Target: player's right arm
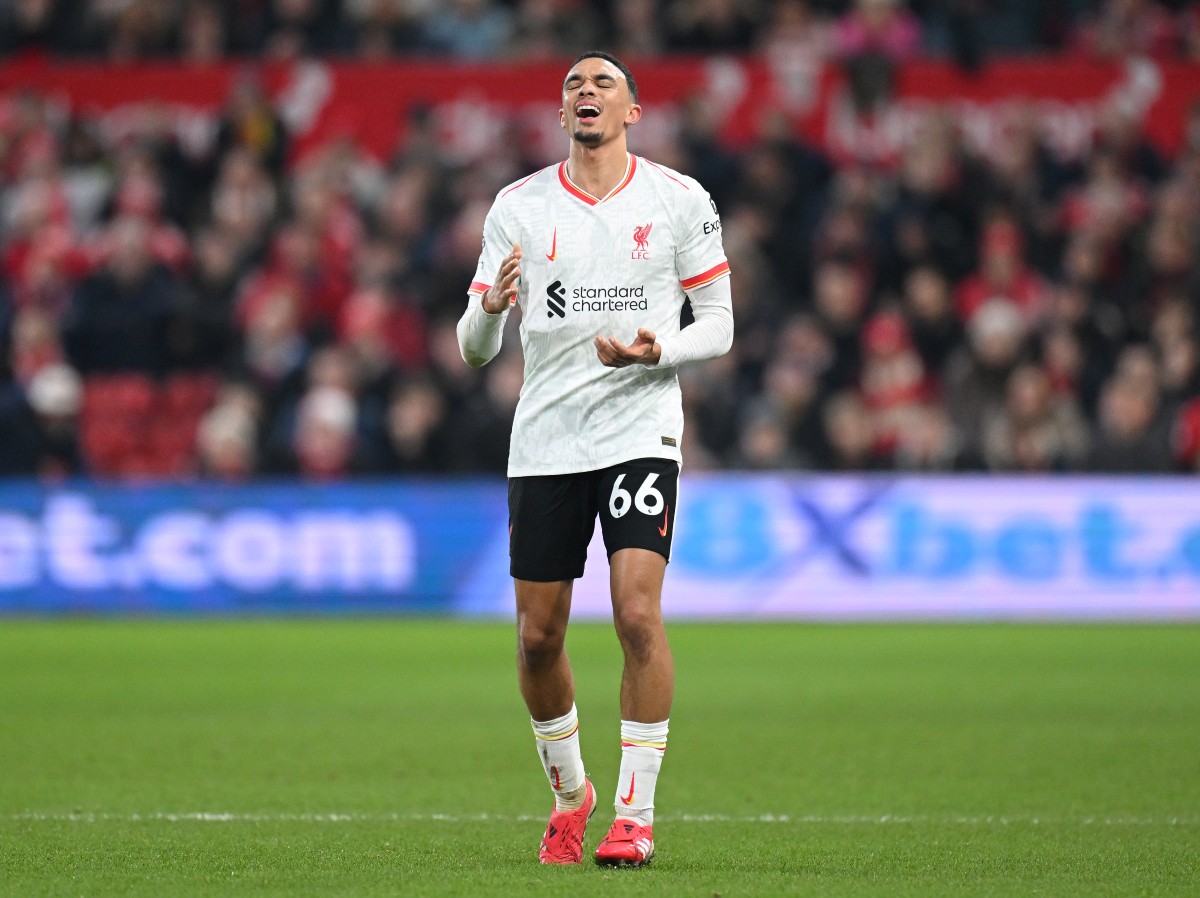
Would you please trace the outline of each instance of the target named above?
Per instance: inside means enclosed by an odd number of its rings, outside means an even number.
[[[513,244],[511,250],[502,261],[494,283],[481,295],[481,304],[488,315],[497,315],[508,310],[515,299],[519,288],[521,251],[519,244]]]
[[[457,326],[457,334],[462,357],[471,367],[480,367],[496,356],[501,348],[504,323],[520,287],[521,246],[511,240],[503,226],[501,209],[494,205],[485,222],[483,246],[477,270],[477,278],[469,287],[467,307]],[[496,275],[490,283],[478,279],[486,272],[496,271]],[[501,258],[495,258],[506,249],[507,253]]]

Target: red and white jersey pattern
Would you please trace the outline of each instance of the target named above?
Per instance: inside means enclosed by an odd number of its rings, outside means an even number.
[[[596,356],[593,337],[604,334],[630,345],[641,326],[665,338],[679,333],[680,312],[687,292],[728,275],[729,268],[722,246],[719,216],[708,194],[694,179],[630,154],[625,178],[604,198],[591,197],[569,179],[566,163],[550,166],[501,190],[486,219],[483,250],[470,292],[473,304],[490,285],[504,256],[519,242],[523,255],[518,296],[525,379],[512,432],[508,476],[546,475],[594,470],[639,457],[681,458],[683,415],[676,368],[635,365],[617,369],[605,367]]]

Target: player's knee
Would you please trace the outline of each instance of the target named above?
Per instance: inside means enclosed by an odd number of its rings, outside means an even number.
[[[518,635],[518,652],[521,665],[527,670],[536,671],[549,666],[562,654],[565,640],[565,632],[562,628],[525,620],[521,624]]]
[[[656,607],[649,603],[629,602],[620,604],[615,615],[615,623],[619,638],[626,653],[636,658],[646,659],[659,643],[663,628],[661,615]]]

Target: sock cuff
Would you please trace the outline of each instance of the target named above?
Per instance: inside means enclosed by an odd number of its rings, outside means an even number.
[[[622,746],[633,746],[653,748],[660,750],[665,750],[667,740],[669,719],[660,722],[646,723],[622,720],[620,729]]]
[[[545,721],[530,720],[536,738],[543,741],[558,741],[568,738],[576,733],[579,727],[576,705],[573,703],[568,713],[560,717]]]

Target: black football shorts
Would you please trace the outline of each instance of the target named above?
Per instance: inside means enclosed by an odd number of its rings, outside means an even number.
[[[608,557],[623,548],[645,548],[669,558],[676,514],[679,468],[677,461],[661,458],[640,458],[595,471],[557,475],[515,477],[509,479],[510,574],[517,579],[546,582],[575,579],[582,576],[596,518],[599,516]]]

